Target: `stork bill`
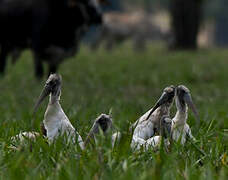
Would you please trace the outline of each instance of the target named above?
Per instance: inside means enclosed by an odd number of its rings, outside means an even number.
[[[152,114],[153,114],[155,110],[164,104],[172,104],[175,93],[175,88],[172,84],[171,86],[167,87],[164,89],[162,94],[158,101],[157,101],[155,105],[149,112],[147,118],[146,116],[146,120],[148,120]]]
[[[43,89],[34,107],[34,113],[36,112],[38,108],[47,96],[50,95],[50,97],[54,97],[53,100],[60,100],[61,90],[62,79],[61,75],[55,74],[51,74],[47,80]],[[49,104],[51,103],[49,100]],[[52,98],[49,99],[52,100]]]

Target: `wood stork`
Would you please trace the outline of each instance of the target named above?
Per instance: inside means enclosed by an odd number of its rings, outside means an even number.
[[[164,144],[167,148],[170,144],[169,139],[171,136],[171,132],[172,120],[168,117],[170,116],[163,116],[161,119],[161,128],[160,135],[157,135],[150,138],[146,140],[144,146],[145,144],[145,150],[148,150],[150,146],[151,147],[154,149],[156,149],[160,147],[162,140],[163,137],[164,139]]]
[[[172,120],[168,117],[170,116],[163,116],[160,121],[161,123],[160,135],[157,135],[150,138],[146,140],[139,138],[138,144],[134,144],[136,145],[132,148],[139,149],[143,146],[147,151],[151,146],[154,150],[155,149],[159,148],[161,144],[162,138],[164,138],[164,143],[166,147],[170,144],[169,139],[171,135],[171,130]]]
[[[84,150],[84,143],[80,135],[79,134],[72,125],[68,118],[65,114],[61,106],[59,100],[60,102],[61,90],[62,78],[60,75],[56,74],[51,74],[47,80],[45,85],[35,106],[34,111],[35,112],[36,112],[39,106],[48,95],[49,95],[49,102],[44,116],[43,125],[43,129],[41,128],[43,132],[47,136],[48,140],[52,142],[54,140],[60,135],[62,135],[66,134],[67,136],[67,140],[70,140],[75,143],[75,142],[78,143],[82,150],[83,148]]]
[[[40,134],[40,133],[33,131],[29,132],[22,132],[12,137],[11,136],[11,141],[14,142],[18,141],[18,139],[21,143],[22,142],[27,139],[29,139],[33,141],[35,141],[38,136],[39,138]]]
[[[161,96],[153,108],[152,108],[148,111],[135,122],[133,126],[134,131],[133,134],[131,146],[134,148],[135,146],[147,144],[146,143],[147,140],[155,135],[155,133],[161,134],[161,118],[164,116],[169,116],[171,106],[174,98],[175,92],[175,87],[172,85],[165,88]]]
[[[178,141],[179,139],[181,140],[181,144],[183,144],[186,142],[186,138],[191,138],[189,139],[195,140],[191,132],[191,130],[188,124],[187,125],[188,111],[188,105],[193,112],[197,120],[199,120],[198,112],[197,111],[194,104],[193,103],[189,89],[183,85],[180,85],[176,87],[175,96],[175,100],[177,111],[174,118],[172,120],[171,135],[173,140]]]
[[[114,147],[116,143],[119,143],[121,138],[121,133],[118,131],[112,134],[112,147]]]
[[[85,141],[85,145],[86,147],[88,143],[91,143],[91,141],[96,141],[96,135],[100,133],[102,131],[103,134],[106,134],[112,127],[112,119],[110,115],[102,114],[101,115],[97,117],[87,137]]]

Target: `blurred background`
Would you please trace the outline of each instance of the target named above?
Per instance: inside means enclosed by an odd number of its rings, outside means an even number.
[[[227,11],[228,3],[226,0],[220,0],[216,1],[210,0],[192,0],[188,1],[174,0],[123,0],[125,1],[117,0],[109,0],[110,6],[108,7],[104,7],[104,29],[100,36],[103,36],[97,41],[106,41],[107,48],[128,39],[138,42],[136,43],[141,48],[145,45],[144,43],[160,40],[166,43],[169,48],[174,49],[195,49],[202,46],[203,48],[216,46],[223,47],[227,46],[228,40],[226,33],[228,29],[228,15]]]
[[[227,1],[223,0],[214,1],[212,0],[191,0],[187,1],[177,0],[126,0],[122,1],[118,0],[91,0],[81,1],[71,0],[59,1],[55,5],[52,0],[47,0],[40,4],[37,0],[32,0],[31,3],[24,2],[20,4],[20,0],[5,0],[0,2],[0,22],[2,27],[0,30],[0,73],[4,73],[8,57],[12,58],[13,64],[20,58],[21,52],[26,49],[31,49],[34,57],[35,74],[38,79],[44,75],[42,64],[48,64],[49,73],[57,71],[62,61],[67,58],[77,55],[82,43],[86,44],[90,50],[95,51],[102,46],[106,50],[111,50],[117,46],[126,42],[130,42],[133,49],[137,51],[146,50],[148,44],[155,43],[162,43],[164,47],[170,50],[195,50],[199,48],[226,47],[228,43],[228,38],[226,34],[228,27]]]

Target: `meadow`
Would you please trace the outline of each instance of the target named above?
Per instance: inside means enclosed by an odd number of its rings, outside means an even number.
[[[108,113],[111,109],[115,127],[125,134],[119,145],[112,149],[107,141],[101,141],[99,146],[82,152],[76,146],[63,144],[60,138],[55,144],[49,145],[41,138],[35,143],[32,142],[32,151],[26,146],[19,151],[10,150],[11,137],[22,131],[39,131],[41,122],[47,105],[47,99],[37,113],[33,115],[33,107],[46,81],[46,77],[39,81],[34,78],[33,61],[30,51],[25,51],[17,63],[12,65],[9,58],[6,75],[0,78],[0,179],[95,179],[179,179],[228,179],[228,159],[227,155],[228,137],[228,70],[228,54],[227,49],[203,49],[196,51],[182,51],[170,52],[161,44],[152,44],[143,52],[135,52],[127,42],[111,51],[106,51],[101,48],[95,52],[90,51],[87,47],[83,47],[78,55],[66,60],[60,67],[59,72],[62,76],[63,80],[61,104],[71,122],[84,140],[87,135],[95,118],[101,113]],[[200,119],[199,125],[190,110],[188,122],[197,141],[196,143],[189,142],[185,146],[175,143],[167,154],[163,147],[155,153],[152,148],[148,152],[140,151],[131,151],[129,144],[128,127],[134,122],[145,112],[152,107],[161,94],[163,88],[171,84],[175,85],[184,84],[190,89],[193,100],[199,112]],[[174,103],[171,114],[173,118],[176,110]],[[102,151],[102,158],[99,157]]]

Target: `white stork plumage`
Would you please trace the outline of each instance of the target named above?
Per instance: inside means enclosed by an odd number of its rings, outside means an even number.
[[[29,131],[31,132],[22,132],[12,137],[11,136],[11,141],[14,142],[18,141],[23,142],[27,139],[29,139],[33,141],[35,141],[38,136],[39,138],[40,134],[40,133],[33,131]]]
[[[50,142],[51,142],[61,135],[66,135],[68,140],[72,141],[74,143],[78,143],[82,150],[83,148],[84,150],[84,143],[80,135],[79,134],[72,125],[68,118],[64,112],[60,104],[61,89],[62,79],[60,75],[56,74],[51,74],[46,82],[46,83],[42,92],[35,106],[34,111],[35,112],[44,99],[49,95],[49,101],[44,117],[43,124],[43,128],[44,128],[46,132],[46,136]]]
[[[172,120],[167,116],[163,116],[160,121],[161,122],[160,129],[160,135],[153,136],[150,138],[146,140],[144,140],[140,138],[138,139],[138,143],[135,143],[133,147],[136,149],[141,149],[139,148],[144,147],[144,150],[148,151],[147,150],[152,147],[155,151],[156,150],[160,147],[162,140],[163,137],[164,139],[164,144],[167,148],[170,144],[169,139],[171,135],[171,130]]]
[[[199,120],[198,112],[197,111],[194,104],[193,103],[189,89],[183,85],[180,85],[176,87],[175,96],[175,100],[177,111],[174,118],[172,120],[171,134],[171,138],[175,141],[177,141],[180,139],[181,144],[185,144],[186,140],[186,138],[191,138],[189,139],[195,140],[191,132],[191,130],[188,124],[187,125],[188,111],[188,105],[193,112],[197,120]]]
[[[180,139],[181,145],[185,143],[187,138],[191,138],[194,142],[195,139],[191,132],[191,130],[188,124],[187,125],[188,111],[188,106],[191,108],[194,114],[198,121],[198,114],[194,104],[193,103],[190,92],[188,88],[182,85],[180,85],[175,88],[175,99],[177,111],[175,116],[172,120],[169,116],[164,116],[161,120],[161,127],[162,133],[161,131],[161,136],[154,136],[145,141],[142,145],[144,145],[146,150],[150,147],[156,148],[160,146],[162,135],[164,138],[164,142],[167,147],[170,143],[167,137],[169,137],[173,140],[175,141],[179,141]]]
[[[156,149],[160,147],[162,140],[163,137],[164,139],[164,144],[167,148],[170,144],[169,139],[171,136],[171,130],[172,120],[168,117],[170,116],[163,116],[160,121],[161,121],[160,134],[161,135],[157,135],[150,138],[146,140],[145,145],[145,150],[148,150],[151,146],[154,149]]]
[[[165,88],[161,96],[153,108],[152,108],[142,116],[134,123],[133,128],[134,130],[131,144],[132,148],[142,146],[140,145],[150,144],[149,142],[154,142],[149,140],[147,144],[146,142],[149,138],[153,138],[153,137],[157,132],[160,136],[161,134],[161,121],[162,117],[167,116],[169,116],[171,106],[174,98],[175,92],[175,88],[172,84],[171,86]]]

